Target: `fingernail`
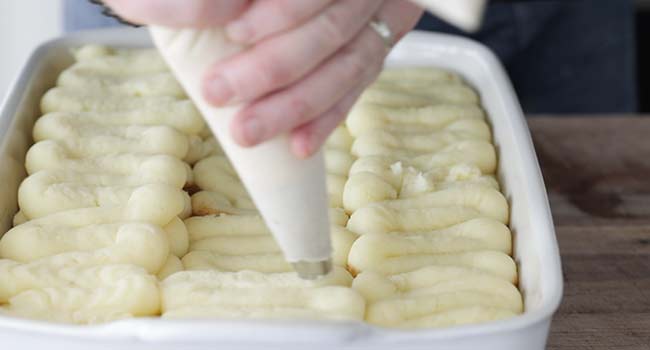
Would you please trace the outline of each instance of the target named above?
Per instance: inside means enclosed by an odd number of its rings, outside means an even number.
[[[256,118],[250,118],[243,124],[243,135],[244,140],[247,145],[252,145],[256,144],[261,141],[263,134],[263,126],[261,122]]]
[[[206,86],[206,96],[209,101],[214,104],[221,105],[226,104],[231,101],[234,97],[234,93],[229,83],[224,78],[219,76],[215,76],[215,77],[207,81]]]
[[[241,21],[236,21],[229,23],[226,27],[226,32],[230,40],[236,42],[243,43],[247,43],[251,38],[253,34],[251,29],[245,22]]]
[[[292,147],[292,151],[297,157],[301,159],[305,159],[309,157],[311,154],[311,147],[310,147],[308,139],[304,137],[293,137]]]

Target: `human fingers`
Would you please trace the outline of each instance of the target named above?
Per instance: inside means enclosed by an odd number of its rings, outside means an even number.
[[[302,25],[280,35],[269,38],[256,44],[248,50],[218,62],[208,69],[204,81],[204,94],[209,103],[217,105],[251,101],[275,91],[301,79],[353,38],[365,25],[382,2],[375,0],[340,0],[334,2],[320,14]]]
[[[285,0],[280,0],[268,1],[263,0],[253,2],[237,19],[229,23],[226,27],[226,31],[230,39],[236,42],[247,44],[253,43],[270,36],[296,27],[313,17],[327,6],[331,4],[334,0],[311,0],[307,1]]]
[[[105,4],[123,18],[133,23],[162,25],[173,27],[192,27],[201,28],[224,24],[237,17],[249,4],[250,0],[104,0]]]
[[[287,88],[266,96],[246,107],[235,116],[231,125],[231,129],[234,139],[239,143],[245,146],[251,146],[265,141],[283,132],[288,131],[313,119],[328,111],[350,92],[361,84],[365,87],[376,76],[382,65],[387,49],[383,41],[373,30],[367,27],[348,44],[331,57],[323,64],[300,81]]]
[[[295,128],[291,132],[290,146],[293,153],[297,156],[303,158],[307,158],[318,150],[326,140],[333,130],[346,118],[347,114],[367,85],[373,81],[379,70],[371,72],[366,80],[359,82],[357,86],[347,93],[336,105],[320,116]],[[416,23],[422,13],[422,10],[403,1],[388,0],[379,12],[376,18],[384,20],[387,24],[394,32],[397,40],[401,39]]]

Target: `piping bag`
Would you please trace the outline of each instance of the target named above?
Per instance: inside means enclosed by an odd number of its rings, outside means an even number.
[[[154,26],[149,26],[150,33],[156,46],[178,80],[198,108],[236,170],[287,260],[302,278],[311,279],[327,274],[331,269],[331,248],[324,160],[321,150],[310,158],[302,160],[295,157],[290,151],[288,135],[282,135],[253,148],[242,148],[231,139],[229,125],[241,106],[216,107],[206,102],[201,91],[203,74],[212,63],[241,51],[244,47],[230,42],[222,28],[196,29],[176,29]],[[465,30],[473,30],[478,27],[486,0],[413,0],[445,19]]]
[[[327,274],[331,269],[331,247],[324,159],[321,151],[307,159],[299,159],[290,152],[289,137],[285,134],[251,148],[241,147],[232,140],[229,127],[234,116],[242,106],[215,107],[204,100],[201,88],[203,75],[211,64],[239,52],[245,48],[229,41],[221,28],[200,29],[177,29],[149,26],[150,33],[156,46],[178,80],[199,110],[230,160],[287,260],[302,278],[311,279]]]

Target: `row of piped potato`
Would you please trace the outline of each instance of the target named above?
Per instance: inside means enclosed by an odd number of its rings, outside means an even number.
[[[409,328],[436,327],[485,322],[511,317],[523,311],[522,297],[516,285],[518,278],[516,265],[512,257],[512,237],[508,226],[509,207],[496,178],[497,159],[489,128],[477,94],[455,73],[433,68],[386,69],[376,81],[365,91],[348,116],[346,124],[354,140],[350,151],[357,159],[350,169],[348,180],[344,188],[343,205],[350,218],[346,227],[360,236],[352,246],[348,259],[349,270],[354,274],[353,288],[362,294],[366,301],[366,321],[380,326]]]
[[[86,46],[74,51],[74,63],[59,75],[56,86],[46,92],[41,101],[41,114],[33,128],[34,144],[26,154],[25,167],[28,175],[19,188],[18,199],[20,211],[14,216],[14,227],[0,238],[0,313],[12,316],[75,323],[93,323],[131,317],[160,315],[164,300],[158,280],[182,269],[181,259],[188,249],[189,240],[183,219],[191,215],[190,199],[184,188],[194,183],[190,165],[203,156],[204,144],[199,134],[204,128],[203,120],[156,52],[152,50],[115,50],[100,46]]]

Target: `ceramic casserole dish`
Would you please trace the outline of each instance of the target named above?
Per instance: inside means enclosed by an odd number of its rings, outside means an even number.
[[[525,310],[523,314],[503,321],[441,329],[413,330],[386,329],[356,322],[294,321],[172,320],[148,318],[128,319],[104,324],[84,326],[59,324],[0,316],[0,343],[4,349],[32,348],[55,349],[212,349],[216,348],[241,349],[298,349],[308,346],[312,349],[350,348],[367,349],[544,349],[552,317],[560,302],[562,294],[562,278],[559,254],[551,215],[543,181],[525,118],[506,74],[495,56],[485,47],[468,39],[434,33],[412,32],[394,48],[386,62],[387,66],[436,66],[456,72],[478,91],[492,129],[499,160],[498,177],[510,205],[510,225],[514,240],[514,258],[519,268],[519,287],[524,298]],[[27,150],[32,143],[31,133],[35,120],[40,116],[39,101],[46,90],[54,85],[57,75],[74,61],[69,48],[91,43],[123,47],[147,47],[152,45],[146,30],[120,28],[76,33],[42,44],[32,53],[0,108],[0,233],[8,231],[17,208],[17,188],[26,175],[23,164]]]

